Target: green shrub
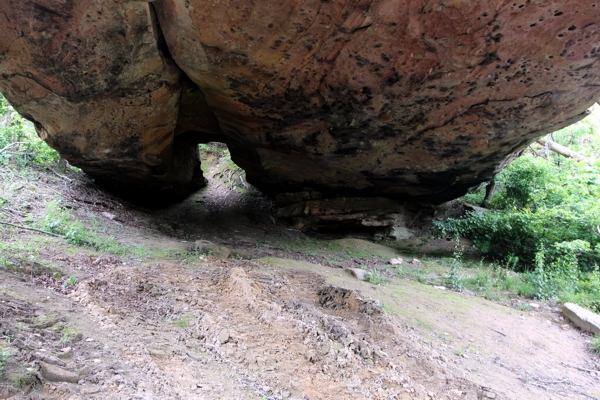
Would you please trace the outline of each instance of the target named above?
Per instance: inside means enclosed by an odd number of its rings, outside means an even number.
[[[536,254],[542,246],[549,249],[546,255],[549,262],[565,255],[562,246],[577,243],[577,262],[582,270],[592,270],[595,264],[600,264],[600,255],[598,251],[600,238],[595,232],[598,215],[596,210],[590,209],[575,212],[558,208],[537,210],[536,212],[526,209],[511,211],[494,211],[486,213],[467,213],[466,217],[433,222],[435,235],[450,237],[459,235],[472,239],[475,247],[487,255],[504,262],[510,258],[518,257],[519,263],[514,265],[515,269],[525,270],[533,268]]]
[[[597,354],[595,355],[600,355],[600,335],[595,335],[591,340],[591,349],[592,353]]]
[[[475,247],[487,256],[494,259],[505,268],[524,272],[519,280],[504,280],[520,295],[537,299],[553,299],[563,301],[571,301],[600,312],[600,280],[598,270],[600,260],[600,161],[591,166],[551,153],[547,160],[538,156],[545,150],[538,148],[519,157],[495,177],[496,185],[496,194],[487,213],[468,212],[464,217],[434,222],[434,235],[450,237],[462,236],[472,239]],[[584,154],[592,160],[600,158],[600,136],[596,132],[600,125],[600,112],[574,125],[553,134],[554,140]],[[484,290],[488,283],[478,276],[462,280],[466,286],[478,290]],[[483,190],[465,196],[466,201],[477,202],[483,198]]]
[[[518,257],[519,261],[517,268],[522,270],[531,269],[534,265],[535,255],[543,245],[546,250],[546,262],[551,262],[565,254],[558,243],[578,243],[577,262],[580,269],[584,271],[592,270],[596,264],[600,264],[600,236],[598,232],[600,221],[600,168],[592,167],[570,160],[564,160],[558,165],[526,153],[512,163],[496,177],[497,193],[492,203],[492,211],[485,213],[469,212],[462,218],[434,222],[436,236],[454,237],[458,235],[470,238],[474,241],[474,245],[485,254],[499,260],[506,260],[510,257]]]
[[[370,283],[374,285],[380,285],[385,284],[386,280],[376,268],[375,268],[366,273],[365,276],[365,280]]]
[[[36,134],[33,124],[25,119],[13,109],[3,96],[0,93],[0,165],[6,163],[10,162],[22,167],[30,163],[39,164],[47,164],[55,162],[59,160],[59,155],[43,141]],[[10,116],[10,121],[6,127],[7,116]]]

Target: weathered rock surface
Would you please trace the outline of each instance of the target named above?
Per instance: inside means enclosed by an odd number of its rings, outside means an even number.
[[[361,281],[366,281],[367,279],[367,275],[368,271],[362,269],[356,268],[347,268],[346,271],[351,275],[357,279]]]
[[[227,258],[231,255],[232,251],[225,246],[218,245],[209,241],[205,240],[198,240],[191,246],[190,251],[195,251],[201,253],[206,253],[210,254],[215,257],[220,258]]]
[[[55,365],[47,363],[40,361],[39,363],[41,368],[40,371],[43,378],[51,382],[61,382],[78,383],[79,379],[79,375],[70,371],[64,369]]]
[[[175,139],[182,84],[182,73],[165,51],[151,6],[143,2],[118,2],[40,1],[3,1],[0,5],[0,90],[19,112],[34,122],[39,135],[69,161],[114,188],[141,195],[166,191],[170,194],[188,191],[204,184],[197,153],[184,139]]]
[[[582,329],[596,334],[600,334],[600,315],[592,312],[584,308],[572,303],[564,303],[562,310],[563,314],[577,326]]]
[[[219,141],[228,143],[233,160],[246,170],[248,181],[270,195],[316,193],[321,198],[347,197],[358,203],[365,197],[389,198],[395,201],[441,203],[490,178],[504,166],[508,157],[541,135],[577,121],[600,95],[600,3],[591,0],[531,1],[512,2],[467,0],[445,2],[392,0],[370,1],[228,0],[208,5],[200,0],[157,0],[153,2],[10,0],[0,3],[0,89],[19,111],[35,122],[39,135],[73,163],[114,188],[136,194],[157,193],[182,194],[203,184],[196,147],[198,142]],[[322,224],[326,213],[301,215],[292,210],[288,217],[304,225],[308,217]],[[393,220],[384,213],[376,217],[357,217],[357,225]],[[300,197],[294,210],[312,200]]]

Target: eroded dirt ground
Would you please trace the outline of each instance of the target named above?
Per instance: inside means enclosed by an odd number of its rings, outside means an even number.
[[[126,247],[150,249],[146,252],[132,251],[119,256],[67,244],[64,239],[4,226],[0,231],[4,251],[0,273],[0,348],[6,349],[0,380],[0,398],[23,399],[577,399],[600,399],[600,362],[588,352],[588,336],[572,327],[565,329],[556,305],[544,304],[537,310],[521,311],[472,296],[394,278],[379,286],[357,280],[341,268],[379,262],[393,256],[412,257],[380,245],[354,239],[338,241],[314,239],[272,223],[269,200],[250,190],[234,190],[215,178],[209,188],[166,210],[149,210],[132,207],[100,192],[88,179],[78,174],[69,174],[71,181],[42,171],[26,178],[3,172],[1,196],[7,200],[0,219],[23,225],[44,215],[43,202],[59,198],[72,214],[98,233],[115,238]],[[247,255],[225,260],[186,249],[199,238],[241,250]]]

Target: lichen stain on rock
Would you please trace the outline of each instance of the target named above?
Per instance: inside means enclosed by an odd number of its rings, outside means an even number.
[[[390,0],[304,3],[294,0],[229,0],[206,6],[198,0],[157,0],[151,3],[137,2],[91,3],[75,0],[51,4],[43,0],[9,1],[0,4],[0,89],[20,113],[35,121],[39,134],[73,163],[112,187],[141,195],[152,193],[183,194],[204,184],[195,145],[215,140],[227,143],[234,161],[246,170],[248,181],[270,195],[312,190],[326,197],[386,197],[402,202],[439,203],[461,195],[470,187],[489,179],[505,165],[509,156],[547,132],[577,121],[600,95],[599,75],[600,7],[592,0],[505,3],[474,0],[443,2]]]

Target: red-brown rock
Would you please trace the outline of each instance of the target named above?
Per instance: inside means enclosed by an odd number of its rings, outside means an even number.
[[[235,162],[246,170],[248,181],[270,194],[312,191],[323,197],[386,197],[406,202],[442,202],[456,197],[500,171],[508,156],[543,134],[577,121],[600,95],[600,3],[591,0],[501,1],[312,0],[226,0],[208,3],[200,0],[157,0],[151,3],[118,1],[92,2],[80,0],[6,0],[0,4],[0,89],[19,111],[36,122],[38,133],[71,162],[118,189],[183,192],[203,184],[195,149],[198,142],[219,141],[227,142]]]
[[[185,141],[174,140],[180,102],[182,74],[161,45],[161,36],[150,3],[117,1],[96,2],[68,0],[59,1],[41,0],[32,1],[8,0],[0,3],[0,89],[19,112],[33,121],[40,136],[70,162],[115,188],[138,194],[181,193],[204,184],[197,155]]]

